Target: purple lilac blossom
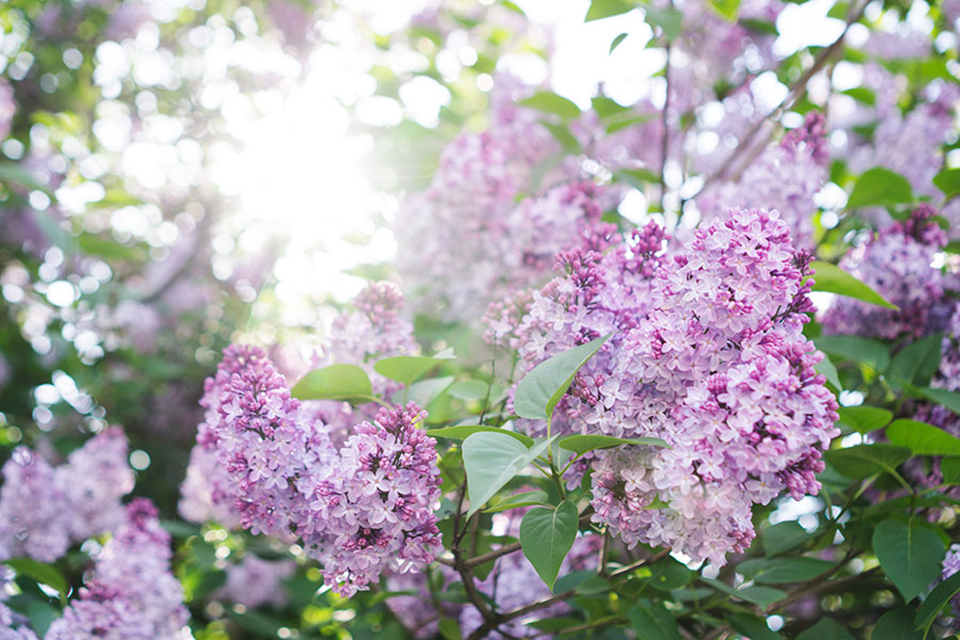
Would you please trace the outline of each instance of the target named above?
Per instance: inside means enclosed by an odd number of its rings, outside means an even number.
[[[567,258],[565,273],[534,294],[530,310],[510,339],[527,369],[560,351],[607,333],[617,332],[579,374],[553,420],[560,430],[627,437],[654,436],[667,440],[670,449],[628,448],[598,454],[593,464],[594,518],[631,546],[640,542],[671,548],[695,559],[722,565],[728,552],[745,550],[754,536],[750,510],[754,503],[765,504],[787,489],[796,500],[820,488],[814,474],[822,470],[821,451],[836,434],[837,403],[813,367],[822,357],[800,331],[813,307],[808,297],[809,254],[793,249],[789,229],[773,212],[734,209],[698,229],[691,244],[658,254],[663,238],[647,227],[634,242],[645,249],[632,258],[615,250],[602,256]],[[668,505],[660,509],[644,508],[659,501]]]
[[[171,571],[170,537],[157,520],[157,510],[147,499],[138,498],[126,507],[126,522],[120,526],[96,558],[93,570],[87,575],[79,596],[51,626],[45,636],[46,640],[185,640],[192,637],[187,626],[189,615],[183,603],[182,587]]]
[[[213,597],[244,605],[249,608],[255,608],[265,604],[275,607],[282,607],[287,600],[287,595],[282,585],[283,581],[293,576],[296,570],[296,563],[292,560],[271,561],[262,559],[249,552],[240,562],[227,565],[226,569],[227,579],[225,584],[215,593]]]

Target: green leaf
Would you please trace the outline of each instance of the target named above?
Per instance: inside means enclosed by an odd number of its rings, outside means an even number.
[[[541,121],[540,125],[547,129],[551,133],[567,154],[572,155],[578,154],[581,150],[580,144],[567,125],[563,123],[554,123]]]
[[[851,97],[860,102],[869,106],[875,105],[876,101],[876,94],[872,91],[864,87],[856,87],[843,91],[842,93]]]
[[[915,629],[914,620],[917,614],[912,607],[903,606],[883,614],[878,621],[871,636],[872,640],[922,640],[923,634]]]
[[[630,107],[626,107],[621,105],[609,97],[603,96],[598,96],[591,99],[593,109],[601,119],[605,119],[614,116],[619,116],[630,111]],[[620,34],[625,37],[628,34]]]
[[[637,3],[629,0],[592,0],[585,18],[586,22],[605,18],[629,12],[637,6]]]
[[[97,256],[111,260],[144,261],[148,256],[146,250],[141,246],[129,246],[110,239],[87,233],[83,233],[76,238],[77,247],[85,254]]]
[[[795,521],[786,521],[769,526],[761,530],[760,535],[763,545],[766,557],[774,556],[799,546],[810,539],[810,535]]]
[[[615,49],[625,40],[629,33],[624,32],[619,34],[611,43],[608,52],[612,54]],[[602,113],[600,117],[603,117]]]
[[[810,264],[816,271],[813,277],[814,281],[813,290],[834,293],[891,309],[898,310],[896,306],[887,301],[871,288],[847,272],[837,266],[830,263],[819,261],[815,261]]]
[[[909,203],[913,201],[912,187],[907,179],[901,175],[881,167],[875,167],[865,172],[857,179],[847,205],[850,210],[855,208]]]
[[[609,338],[611,334],[559,354],[539,364],[521,379],[515,391],[514,406],[517,415],[524,418],[544,420],[549,420],[556,406],[566,392],[580,368],[592,357]]]
[[[433,369],[443,364],[446,359],[422,356],[398,356],[382,359],[374,364],[374,371],[392,380],[408,385],[412,383]]]
[[[463,638],[458,619],[445,617],[439,621],[438,628],[442,637],[446,640],[461,640]]]
[[[693,579],[695,574],[687,567],[673,558],[667,557],[651,566],[650,571],[649,583],[652,587],[661,591],[672,591],[688,584]]]
[[[50,564],[44,563],[30,558],[22,557],[7,560],[3,562],[19,574],[28,577],[37,582],[50,586],[58,591],[62,600],[66,598],[70,588],[69,584],[66,579],[57,568]]]
[[[908,602],[921,593],[930,583],[940,575],[942,562],[945,556],[945,547],[939,536],[931,529],[920,526],[914,518],[908,524],[899,520],[887,519],[877,525],[872,537],[872,546],[883,570]]]
[[[644,445],[658,447],[668,447],[667,443],[659,438],[645,437],[630,439],[619,438],[605,435],[573,435],[562,439],[558,443],[559,447],[578,455],[582,455],[590,451],[615,447],[625,445]]]
[[[410,401],[414,402],[421,407],[425,408],[451,386],[454,380],[454,376],[445,376],[443,377],[426,379],[411,384],[406,395]],[[404,393],[402,389],[393,394],[392,401],[395,403],[403,403]]]
[[[960,169],[945,169],[938,173],[933,179],[934,184],[944,195],[946,201],[960,194]]]
[[[548,449],[553,439],[546,439],[535,444],[528,449],[523,443],[506,433],[478,432],[467,437],[462,446],[464,463],[470,500],[470,507],[467,515],[468,519],[502,488],[508,482],[540,455]]]
[[[642,190],[646,184],[655,184],[659,183],[659,177],[652,172],[644,169],[623,169],[614,173],[615,178],[630,185],[638,190]]]
[[[557,115],[564,119],[575,119],[581,115],[580,109],[575,103],[568,99],[551,92],[540,91],[529,97],[523,100],[519,101],[520,105],[543,112]]]
[[[636,605],[627,612],[627,616],[631,623],[631,627],[638,637],[644,640],[682,640],[675,618],[661,605],[646,608]]]
[[[916,455],[938,455],[953,456],[960,455],[960,440],[952,435],[935,426],[926,423],[910,420],[903,419],[895,421],[887,427],[886,434],[891,444],[908,448]]]
[[[843,390],[842,384],[839,378],[837,370],[835,366],[828,356],[825,353],[823,357],[814,367],[817,372],[825,376],[828,384],[833,387],[834,391],[838,393]]]
[[[303,400],[338,400],[347,401],[358,404],[372,400],[372,385],[365,371],[360,366],[345,364],[335,364],[320,369],[316,369],[306,374],[293,388],[291,392],[293,397]]]
[[[917,341],[910,344],[898,352],[891,362],[884,376],[894,381],[900,381],[919,386],[925,386],[929,384],[931,378],[938,371],[941,358],[941,351],[942,335],[938,334]]]
[[[455,383],[449,388],[448,394],[455,398],[467,401],[481,400],[485,398],[490,387],[488,383],[478,380],[468,380]]]
[[[679,9],[671,6],[663,7],[649,6],[645,6],[644,9],[646,21],[653,26],[658,27],[662,30],[664,37],[669,41],[675,40],[680,34],[682,30],[683,14]]]
[[[960,457],[950,457],[941,459],[940,465],[944,483],[955,485],[960,484]]]
[[[732,22],[736,22],[738,17],[740,5],[740,0],[710,0],[710,6],[722,17],[728,21]]]
[[[425,432],[428,436],[435,437],[441,437],[453,439],[465,439],[475,433],[487,432],[507,435],[522,443],[527,447],[533,446],[534,440],[523,434],[514,432],[501,428],[483,425],[463,425],[434,429],[430,429]]]
[[[738,566],[738,571],[748,580],[754,580],[759,583],[772,584],[784,584],[809,580],[836,566],[829,561],[806,557],[778,557],[769,559],[754,559],[743,562]]]
[[[926,388],[915,389],[920,395],[934,402],[943,406],[956,414],[960,415],[960,393],[943,389],[926,387]]]
[[[877,444],[864,444],[842,449],[829,450],[824,453],[824,458],[840,473],[845,476],[856,479],[866,478],[872,475],[885,472],[895,474],[896,468],[911,456],[911,451],[906,448],[883,443]]]
[[[495,513],[517,508],[539,505],[545,505],[549,498],[546,492],[538,490],[534,490],[506,496],[501,500],[494,502],[489,508],[484,510],[484,513]]]
[[[729,615],[727,620],[735,630],[753,640],[781,640],[781,636],[770,629],[764,620],[753,616],[741,613]]]
[[[836,621],[830,618],[822,618],[819,622],[804,631],[797,636],[795,640],[855,640],[854,636],[843,626]]]
[[[552,590],[561,566],[576,538],[579,516],[576,504],[565,499],[556,509],[545,507],[536,507],[529,510],[523,517],[520,528],[520,540],[523,554],[531,563],[545,584]]]
[[[875,371],[881,372],[886,369],[890,361],[888,348],[880,342],[857,336],[821,336],[813,340],[818,349],[844,360],[865,364]]]
[[[759,606],[765,608],[788,596],[787,592],[774,588],[760,585],[756,585],[738,589],[730,586],[718,580],[703,579],[702,581],[719,590],[735,597]]]
[[[858,406],[856,407],[841,407],[838,411],[840,417],[840,421],[849,426],[859,433],[864,434],[877,430],[887,425],[893,417],[893,413],[887,410],[875,407],[867,406]]]
[[[917,629],[921,629],[925,632],[933,623],[937,616],[946,604],[948,604],[955,595],[960,592],[960,572],[957,572],[936,586],[924,600],[917,613],[914,622]]]

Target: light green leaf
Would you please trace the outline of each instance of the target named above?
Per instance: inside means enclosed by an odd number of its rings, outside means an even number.
[[[933,178],[933,183],[944,195],[945,200],[949,200],[960,194],[960,169],[944,169]]]
[[[454,376],[445,376],[443,377],[421,380],[410,385],[407,395],[408,399],[414,402],[421,407],[426,407],[450,387],[454,380]],[[402,403],[405,394],[402,389],[394,393],[392,401],[396,404]]]
[[[468,401],[481,400],[485,398],[490,387],[489,383],[479,380],[468,380],[455,383],[449,388],[448,394],[455,398]]]
[[[833,293],[857,299],[863,302],[897,310],[896,306],[887,301],[874,290],[850,274],[839,267],[830,263],[819,261],[815,261],[810,264],[817,272],[813,275],[814,283],[813,290]]]
[[[441,358],[421,356],[397,356],[383,359],[374,364],[374,370],[381,375],[406,385],[409,385],[433,369],[443,364],[449,358]]]
[[[890,578],[907,601],[911,600],[921,593],[930,583],[940,575],[942,562],[945,556],[945,547],[939,536],[932,530],[922,526],[913,518],[909,524],[899,520],[889,519],[877,525],[872,538],[873,549],[885,574]]]
[[[545,505],[548,501],[548,496],[545,491],[535,490],[506,496],[501,500],[493,502],[490,507],[484,510],[484,513],[495,513],[517,508],[539,505]]]
[[[742,562],[738,567],[738,571],[748,580],[753,580],[759,583],[772,584],[784,584],[809,580],[818,576],[834,566],[830,561],[807,557],[777,557],[768,559],[759,558]]]
[[[531,563],[545,584],[552,590],[561,566],[576,538],[579,517],[576,504],[565,499],[556,509],[545,507],[536,507],[531,509],[524,515],[520,528],[520,541],[523,554]]]
[[[542,440],[529,448],[510,434],[481,431],[468,436],[462,445],[463,459],[467,477],[467,483],[470,499],[470,507],[467,515],[468,519],[489,500],[508,482],[540,455],[548,449],[554,438]]]
[[[52,565],[29,558],[22,557],[7,560],[3,562],[21,575],[28,577],[37,582],[50,586],[58,591],[62,600],[66,598],[70,588],[69,584],[66,579],[57,568]]]
[[[858,406],[856,407],[841,407],[838,411],[840,417],[840,421],[849,426],[859,433],[865,434],[881,428],[887,425],[893,417],[893,413],[887,410],[875,407],[867,406]]]
[[[817,372],[825,376],[828,384],[833,387],[834,391],[838,393],[843,390],[842,384],[839,378],[837,370],[835,366],[828,356],[825,353],[823,357],[814,367]]]
[[[459,622],[456,618],[444,617],[439,621],[438,628],[442,637],[446,640],[462,640],[463,637]]]
[[[514,407],[518,416],[531,419],[549,420],[556,406],[566,392],[580,368],[592,357],[609,338],[611,334],[559,354],[541,363],[525,375],[516,388],[514,399]]]
[[[441,437],[453,439],[465,439],[474,433],[487,432],[507,435],[522,443],[526,447],[530,447],[534,445],[534,440],[523,434],[514,432],[501,428],[483,425],[463,425],[434,429],[430,429],[425,432],[428,436],[435,437]]]
[[[568,155],[573,155],[578,154],[581,150],[580,144],[567,125],[563,123],[554,123],[541,121],[540,125],[547,129],[554,137]]]
[[[922,396],[934,402],[943,406],[956,414],[960,415],[960,393],[943,389],[926,387],[915,390]]]
[[[673,41],[679,36],[682,30],[683,18],[683,13],[678,9],[672,6],[658,7],[649,5],[644,7],[645,18],[648,23],[655,27],[659,27],[667,41]]]
[[[824,458],[841,474],[854,479],[862,479],[878,473],[887,473],[896,474],[896,468],[911,456],[911,451],[907,448],[882,443],[877,444],[865,444],[847,448],[830,450],[824,453]]]
[[[613,54],[613,51],[628,37],[628,33],[624,32],[619,34],[611,43],[609,49],[609,53]]]
[[[936,455],[955,456],[960,455],[960,440],[952,435],[935,426],[926,423],[910,420],[901,419],[895,421],[887,427],[886,434],[891,444],[908,448],[916,455]]]
[[[638,4],[629,0],[592,0],[585,18],[586,22],[605,18],[626,13],[635,8]]]
[[[738,17],[740,5],[740,0],[710,0],[710,6],[722,17],[731,22],[736,22]]]
[[[858,178],[848,201],[847,207],[851,209],[863,207],[882,206],[910,203],[913,199],[912,187],[907,179],[901,175],[881,167],[876,167],[865,172]]]
[[[658,447],[668,447],[667,443],[659,438],[645,437],[630,439],[618,438],[605,435],[572,435],[564,438],[558,442],[559,447],[575,454],[580,455],[593,450],[610,448],[625,445],[644,445]]]
[[[345,364],[336,364],[323,368],[314,370],[306,374],[293,388],[291,392],[293,397],[303,400],[339,400],[359,404],[372,400],[372,385],[365,371],[360,366]]]
[[[581,112],[579,107],[575,103],[568,99],[551,92],[540,91],[527,98],[519,101],[520,105],[543,112],[557,115],[564,119],[574,119],[580,116]]]
[[[944,483],[955,485],[960,484],[960,457],[947,457],[942,459],[941,460],[940,465]]]

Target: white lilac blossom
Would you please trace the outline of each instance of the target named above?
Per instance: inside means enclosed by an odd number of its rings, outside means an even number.
[[[25,447],[18,447],[3,468],[4,483],[0,491],[0,546],[7,557],[25,556],[49,563],[63,555],[71,544],[113,529],[123,521],[124,515],[120,500],[133,489],[134,475],[127,462],[127,442],[120,429],[112,428],[89,440],[70,455],[66,463],[54,469],[39,455]]]
[[[292,560],[269,561],[261,558],[249,552],[239,563],[228,564],[226,568],[227,579],[225,584],[215,593],[214,597],[243,605],[249,608],[255,608],[265,604],[280,608],[286,601],[287,595],[282,585],[283,581],[293,576],[296,570],[296,563]]]
[[[566,261],[565,273],[533,295],[529,315],[523,318],[511,338],[528,368],[558,351],[608,333],[617,332],[579,374],[553,420],[565,430],[627,437],[652,436],[666,439],[670,449],[628,448],[599,454],[593,464],[594,519],[632,546],[640,542],[675,549],[695,559],[723,565],[726,553],[745,550],[754,536],[751,515],[752,504],[766,504],[786,490],[796,499],[820,489],[814,474],[822,469],[821,451],[834,435],[837,403],[813,367],[822,357],[800,331],[813,307],[808,297],[809,254],[793,249],[788,227],[773,212],[734,209],[698,229],[692,242],[659,256],[661,237],[645,229],[638,244],[646,248],[632,263],[617,252]]]
[[[47,640],[185,640],[192,637],[187,626],[189,615],[183,603],[183,590],[171,571],[170,537],[157,520],[157,510],[147,499],[138,498],[126,506],[126,519],[96,557],[93,570],[87,575],[79,596],[51,626],[45,636]]]
[[[730,203],[746,208],[763,206],[778,211],[783,221],[789,225],[795,244],[801,248],[813,248],[813,230],[812,217],[817,208],[814,199],[826,180],[829,159],[826,147],[826,122],[819,112],[811,112],[806,115],[804,125],[788,133],[778,145],[769,147],[745,169],[737,181],[727,182],[697,198],[697,204],[706,220],[725,214]]]
[[[952,310],[952,305],[943,298],[946,280],[940,270],[931,265],[935,256],[947,242],[947,238],[934,219],[937,210],[923,202],[903,221],[895,221],[882,229],[876,237],[852,249],[840,262],[839,266],[872,288],[900,310],[894,310],[864,303],[852,298],[837,298],[822,316],[823,331],[829,334],[850,334],[891,339],[906,335],[916,338],[936,332],[941,328]]]
[[[380,410],[374,422],[361,422],[338,451],[330,439],[327,426],[292,396],[283,379],[259,348],[233,345],[226,350],[216,377],[207,380],[208,418],[198,434],[198,447],[212,457],[215,480],[223,493],[212,497],[214,502],[234,505],[241,526],[254,532],[301,539],[309,554],[322,561],[326,583],[345,597],[376,583],[383,570],[403,571],[418,570],[430,563],[441,548],[435,514],[440,498],[435,444],[418,425],[427,415],[415,405]],[[191,497],[185,500],[188,512],[201,501]]]

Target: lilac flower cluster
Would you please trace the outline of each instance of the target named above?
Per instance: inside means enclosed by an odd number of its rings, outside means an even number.
[[[769,147],[747,167],[736,182],[728,182],[704,194],[696,200],[705,220],[710,220],[725,213],[727,203],[734,202],[744,207],[766,207],[778,211],[783,221],[790,227],[794,241],[800,248],[812,248],[813,242],[812,214],[816,209],[814,198],[826,181],[829,158],[826,147],[826,121],[819,112],[809,112],[803,126],[789,132],[777,146]]]
[[[287,596],[282,585],[283,581],[294,575],[297,564],[292,560],[271,561],[262,559],[249,552],[239,563],[228,565],[226,569],[227,579],[225,585],[215,592],[214,597],[243,605],[249,608],[255,608],[265,604],[277,607],[281,606],[286,602]]]
[[[80,595],[50,627],[45,637],[49,640],[92,640],[96,638],[123,640],[185,640],[192,637],[187,626],[189,615],[184,605],[181,585],[171,572],[170,538],[157,519],[157,510],[147,499],[136,499],[126,507],[126,522],[120,526],[96,558],[93,570],[85,579],[85,587],[80,590]]]
[[[207,381],[208,420],[201,425],[194,454],[193,482],[188,474],[181,511],[191,516],[200,515],[205,504],[235,507],[240,525],[256,533],[301,538],[309,552],[323,563],[326,583],[347,596],[374,583],[385,568],[401,572],[420,568],[430,563],[441,548],[434,510],[439,506],[439,473],[434,442],[416,425],[427,415],[415,405],[381,410],[373,423],[361,422],[339,450],[329,438],[328,426],[291,396],[283,379],[259,348],[233,345],[227,349],[216,376]],[[203,488],[217,487],[218,493],[203,494]]]
[[[629,258],[629,248],[591,259],[566,260],[566,272],[539,291],[511,338],[528,368],[559,351],[609,332],[618,332],[581,371],[553,419],[564,430],[629,437],[656,436],[669,442],[668,450],[625,449],[599,454],[593,465],[594,519],[632,546],[639,542],[672,548],[694,558],[722,565],[726,552],[744,550],[754,535],[750,510],[754,503],[765,504],[787,489],[795,499],[820,489],[814,474],[823,469],[820,452],[835,434],[836,402],[813,367],[822,357],[800,331],[813,307],[809,299],[809,254],[794,251],[788,227],[773,212],[734,209],[698,229],[692,242],[665,255],[658,253],[663,238],[649,228],[639,233],[637,257]]]
[[[922,203],[903,221],[895,221],[882,229],[876,237],[852,249],[840,262],[841,267],[872,288],[900,310],[893,310],[861,302],[852,298],[837,298],[824,313],[822,319],[824,332],[831,334],[853,334],[891,339],[906,335],[916,338],[939,331],[952,311],[952,304],[943,298],[947,283],[940,270],[932,266],[935,256],[947,242],[947,238],[934,219],[936,211],[930,204]]]
[[[53,469],[44,459],[25,447],[18,448],[3,467],[4,484],[0,490],[0,558],[26,556],[45,562],[51,562],[62,556],[71,544],[113,529],[124,520],[124,512],[120,500],[133,489],[134,475],[127,462],[127,440],[119,428],[112,428],[88,440],[82,447],[71,454],[65,464]]]
[[[941,581],[945,580],[960,571],[960,544],[952,544],[948,550],[942,564],[942,568]],[[960,629],[960,596],[954,596],[951,601],[952,617],[948,620],[954,630]]]

